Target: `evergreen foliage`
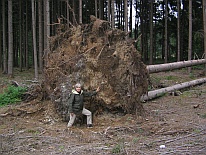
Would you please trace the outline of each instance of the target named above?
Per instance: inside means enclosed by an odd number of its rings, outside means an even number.
[[[26,88],[22,87],[18,87],[12,86],[11,85],[9,86],[5,89],[3,94],[0,94],[0,106],[2,106],[13,103],[20,102],[21,100],[21,98],[24,92],[26,92]]]

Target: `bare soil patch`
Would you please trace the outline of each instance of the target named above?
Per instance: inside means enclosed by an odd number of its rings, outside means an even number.
[[[85,124],[77,124],[70,130],[66,129],[67,122],[64,122],[61,117],[57,114],[54,103],[50,101],[42,101],[37,99],[26,103],[20,103],[0,108],[0,154],[8,155],[9,154],[30,154],[35,155],[39,154],[43,155],[54,154],[103,154],[148,154],[152,155],[161,154],[194,154],[203,155],[206,151],[206,84],[183,90],[181,95],[175,96],[167,94],[159,98],[147,102],[143,104],[145,110],[145,114],[141,116],[132,115],[132,114],[123,115],[119,113],[113,114],[105,111],[100,115],[94,115],[94,128],[90,129],[86,128]],[[187,81],[198,76],[198,70],[193,72],[193,76],[187,75],[185,69],[171,72],[165,72],[158,74],[151,74],[154,86],[161,84],[168,85]],[[10,82],[8,80],[1,78],[1,89]],[[19,75],[14,80],[21,82],[25,81]],[[30,78],[32,74],[28,73],[25,77]]]

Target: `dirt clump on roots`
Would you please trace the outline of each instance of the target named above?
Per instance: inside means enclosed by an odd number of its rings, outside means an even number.
[[[91,21],[89,24],[74,26],[66,30],[59,31],[58,35],[51,38],[50,43],[51,43],[50,50],[51,50],[47,58],[47,62],[44,73],[44,86],[47,94],[49,94],[52,101],[61,101],[57,103],[57,109],[59,113],[63,115],[67,112],[66,105],[67,98],[73,87],[76,82],[80,82],[83,86],[84,90],[95,90],[99,85],[101,90],[96,97],[88,99],[86,102],[86,107],[96,114],[102,113],[104,111],[108,111],[112,113],[120,112],[123,113],[134,113],[139,114],[143,113],[143,107],[140,101],[140,97],[147,92],[148,84],[148,78],[149,76],[145,65],[141,60],[141,56],[134,46],[132,40],[128,41],[127,36],[128,34],[118,29],[111,29],[108,22],[104,20],[101,20],[91,15]],[[94,101],[97,104],[89,104]]]

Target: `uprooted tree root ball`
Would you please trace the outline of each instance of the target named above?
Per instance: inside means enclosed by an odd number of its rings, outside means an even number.
[[[148,78],[149,76],[146,67],[142,61],[139,52],[134,48],[132,40],[125,39],[128,34],[118,29],[111,29],[108,22],[97,18],[91,15],[91,24],[72,26],[68,30],[62,31],[60,30],[58,35],[51,38],[51,50],[47,57],[47,62],[44,73],[45,74],[44,85],[46,91],[53,101],[59,99],[60,102],[57,103],[57,109],[60,114],[66,114],[66,100],[73,87],[72,86],[77,82],[83,83],[84,90],[93,90],[99,86],[101,90],[96,97],[87,100],[86,105],[90,110],[96,114],[103,112],[103,111],[129,113],[137,113],[141,114],[143,111],[143,107],[140,101],[141,95],[147,92],[148,84]]]

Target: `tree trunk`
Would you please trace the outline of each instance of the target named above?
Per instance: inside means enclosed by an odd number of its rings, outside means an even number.
[[[165,13],[165,9],[164,6],[162,11],[163,13],[162,27],[162,36],[161,34],[162,38],[161,44],[162,48],[161,50],[162,54],[161,57],[162,55],[162,60],[166,59],[165,58],[165,49],[164,51],[165,47],[164,42],[165,38],[164,40],[165,36],[165,30],[163,25],[164,25],[165,15],[164,11]]]
[[[133,0],[130,0],[130,17],[129,26],[129,30],[131,33],[129,35],[131,39],[133,34],[132,31],[133,31],[132,28],[133,24],[132,26],[133,20],[133,12],[132,14],[133,10]]]
[[[19,0],[19,66],[21,72],[22,70],[22,0]]]
[[[47,49],[47,52],[49,52],[49,44],[50,30],[50,9],[49,0],[46,0],[46,16],[47,20],[46,18],[47,26],[46,24],[47,36],[47,40],[46,38],[47,42],[47,47],[46,45]]]
[[[165,71],[176,69],[187,67],[198,65],[202,64],[206,64],[206,59],[198,59],[200,60],[195,60],[185,61],[170,63],[165,64],[153,65],[149,65],[148,64],[147,69],[151,75],[152,72],[153,73],[155,73]]]
[[[45,61],[45,65],[47,65],[48,58],[49,46],[50,29],[50,14],[49,10],[50,12],[49,8],[50,10],[49,5],[49,0],[45,0],[47,1],[44,1],[44,49]]]
[[[25,40],[25,64],[27,71],[29,68],[29,57],[28,42],[28,1],[26,1],[26,23],[25,21],[26,25]]]
[[[107,18],[108,22],[112,23],[111,22],[111,17],[110,19],[111,9],[111,0],[108,0],[107,4],[108,2],[107,7],[108,7],[107,14]]]
[[[31,0],[32,6],[32,24],[33,38],[33,45],[34,59],[34,63],[35,77],[36,81],[38,78],[38,72],[37,57],[37,48],[36,44],[37,46],[36,41],[36,9],[35,5],[36,7],[35,2],[36,4],[35,0]]]
[[[206,59],[206,1],[204,0],[202,0],[203,6],[203,20],[204,34],[204,55],[205,57],[204,58]],[[204,74],[206,74],[206,65],[205,63]]]
[[[42,16],[42,0],[38,0],[38,10],[39,24],[39,69],[42,73],[43,69],[43,58],[42,60],[43,52],[43,31]]]
[[[153,46],[153,41],[154,43],[153,38],[153,0],[151,0],[150,5],[150,59],[149,64],[153,64],[153,51],[154,53]]]
[[[192,52],[192,0],[189,0],[189,37],[188,41],[189,39],[188,48],[188,60],[191,60]],[[189,74],[191,71],[191,67],[189,67],[188,70]]]
[[[95,15],[98,19],[98,2],[99,1],[95,0]]]
[[[2,35],[1,26],[2,22],[0,25],[0,67],[2,71],[3,67],[3,63],[2,65],[3,59],[3,57],[2,50],[3,52],[2,47]],[[1,17],[2,18],[1,16],[0,16],[0,21],[2,21]],[[1,10],[1,6],[0,4],[0,8]]]
[[[47,63],[47,38],[48,40],[47,33],[47,23],[46,8],[46,3],[47,5],[46,0],[44,0],[43,3],[43,7],[44,11],[43,9],[44,14],[43,12],[44,18],[44,50],[43,48],[44,52],[44,57],[45,67]]]
[[[69,6],[69,0],[67,0],[67,27],[69,28],[70,23],[70,19]]]
[[[164,93],[171,92],[185,88],[193,86],[204,83],[206,83],[206,78],[202,78],[202,79],[193,80],[193,81],[186,82],[179,84],[178,84],[168,87],[156,90],[150,91],[149,91],[147,95],[143,95],[140,99],[141,101],[145,101],[149,100],[162,96]]]
[[[18,61],[19,55],[18,57],[19,52],[18,54],[19,47],[19,43],[18,45],[19,36],[18,38],[19,34],[19,32],[18,31],[14,31],[13,34],[13,39],[14,37],[13,42],[13,54],[14,52],[13,57],[14,55],[13,60],[13,67],[18,67]],[[14,30],[18,29],[18,26],[14,26],[13,30],[14,28]]]
[[[128,1],[126,0],[124,0],[124,12],[125,26],[125,30],[124,28],[125,32],[128,32],[128,9],[127,4],[128,6]],[[127,36],[126,35],[126,37],[127,37]]]
[[[99,18],[102,19],[104,18],[104,14],[103,16],[104,12],[104,1],[100,0],[99,1]]]
[[[58,18],[57,14],[56,13],[56,6],[54,2],[54,0],[50,0],[51,2],[51,23],[56,23],[56,22]],[[52,25],[51,28],[51,35],[55,35],[56,31],[56,25]]]
[[[167,34],[168,30],[168,26],[167,22],[168,18],[168,0],[165,0],[165,31],[164,46],[165,50],[164,57],[164,62],[167,63],[168,61],[168,32]]]
[[[180,13],[180,0],[177,0],[177,7],[178,11],[177,22],[177,61],[180,61],[180,16],[181,18]]]
[[[72,9],[73,13],[72,19],[73,21],[73,25],[75,25],[75,27],[78,23],[76,22],[79,22],[75,19],[77,19],[76,16],[77,15],[76,12],[76,0],[72,0],[72,5],[73,3],[72,7],[73,11]]]
[[[115,11],[114,6],[114,2],[115,4],[114,0],[111,0],[111,24],[113,25],[111,25],[113,29],[115,26],[115,22],[114,9]]]
[[[156,43],[157,41],[157,33],[158,35],[157,28],[157,23],[158,23],[156,19],[154,22],[153,30],[154,30],[153,34],[154,32],[153,43],[154,45],[153,50],[153,63],[156,63],[154,61],[156,61],[157,57],[157,47],[156,49],[157,45]],[[154,17],[158,16],[157,15],[157,11],[153,11],[154,13]],[[154,4],[154,8],[157,8],[157,3],[152,3]],[[159,50],[158,51],[159,53]]]
[[[139,28],[138,30],[139,26],[138,27],[139,23],[139,19],[138,15],[139,17],[138,10],[138,4],[137,0],[136,1],[135,14],[135,31],[134,36],[136,37],[134,37],[136,41],[138,38],[138,32]],[[136,50],[137,48],[137,46],[139,45],[135,44]],[[138,39],[138,41],[139,41],[139,40]]]
[[[82,24],[82,0],[79,0],[79,24]]]
[[[8,76],[13,77],[13,32],[12,17],[13,17],[12,14],[12,0],[8,0],[8,44],[9,42],[8,47]]]
[[[2,37],[3,41],[3,73],[6,74],[7,72],[7,59],[6,44],[6,28],[5,13],[5,0],[2,0],[2,23],[3,35],[3,39]]]

